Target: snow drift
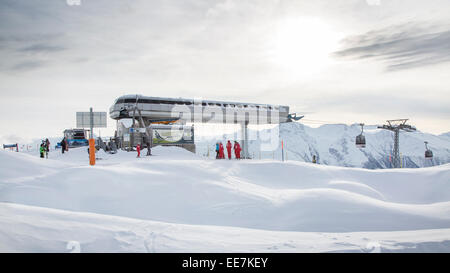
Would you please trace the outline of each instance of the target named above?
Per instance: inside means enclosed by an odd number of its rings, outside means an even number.
[[[148,252],[152,253],[167,252],[308,252],[449,252],[450,246],[450,229],[384,232],[319,233],[315,232],[286,232],[203,225],[193,225],[173,224],[89,213],[75,212],[14,204],[0,203],[0,252]]]
[[[88,166],[88,154],[84,148],[74,149],[63,155],[54,151],[48,160],[22,153],[0,151],[0,211],[0,243],[9,242],[4,249],[13,249],[23,236],[43,237],[51,241],[50,232],[45,228],[50,222],[62,226],[54,227],[55,232],[72,228],[69,223],[89,227],[90,223],[85,217],[94,217],[95,229],[82,232],[83,236],[96,234],[95,230],[101,225],[103,217],[117,216],[114,221],[121,222],[122,217],[131,218],[136,220],[124,220],[124,229],[129,221],[142,221],[150,226],[166,225],[173,228],[202,230],[207,229],[216,234],[198,245],[200,251],[208,249],[204,244],[212,246],[211,251],[220,250],[214,241],[219,231],[230,232],[236,236],[260,231],[262,236],[285,238],[319,232],[335,233],[382,232],[403,232],[410,231],[414,234],[439,233],[439,247],[446,249],[445,241],[450,239],[450,164],[425,169],[373,170],[325,166],[293,161],[288,162],[249,160],[208,160],[179,148],[158,147],[154,149],[154,156],[137,159],[135,153],[118,152],[115,156],[99,152],[100,159],[95,167]],[[50,245],[28,245],[24,242],[19,251],[25,249],[36,251],[55,249]],[[332,251],[349,249],[327,246],[316,251]],[[234,237],[229,246],[221,249],[231,251],[236,242]],[[234,250],[243,250],[247,239],[241,237],[242,245]],[[91,250],[108,248],[101,244],[96,244]],[[180,248],[175,247],[161,248],[165,251],[176,251]],[[254,245],[248,241],[248,251],[255,251]],[[306,250],[297,244],[293,251]],[[279,247],[271,250],[283,251],[287,248]],[[130,247],[131,251],[137,250],[136,246]],[[121,246],[119,251],[128,251]]]

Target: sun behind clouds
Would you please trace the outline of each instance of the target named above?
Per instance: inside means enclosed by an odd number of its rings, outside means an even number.
[[[268,42],[268,54],[270,62],[285,73],[291,77],[304,77],[312,74],[318,72],[332,62],[330,54],[338,48],[338,43],[340,39],[339,33],[333,31],[331,27],[318,18],[302,17],[297,18],[290,18],[284,19],[275,24]]]

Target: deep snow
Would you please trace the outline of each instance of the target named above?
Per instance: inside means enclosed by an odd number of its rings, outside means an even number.
[[[88,166],[88,154],[85,148],[71,149],[69,153],[51,152],[50,159],[39,159],[38,155],[5,151],[0,152],[0,251],[51,251],[66,252],[65,244],[70,241],[80,241],[82,251],[149,251],[158,252],[191,251],[368,251],[367,245],[380,244],[382,251],[450,251],[450,164],[422,169],[374,170],[326,166],[294,161],[285,162],[266,160],[210,160],[175,147],[157,147],[153,150],[154,156],[137,159],[135,153],[121,152],[113,156],[100,151],[96,167]]]

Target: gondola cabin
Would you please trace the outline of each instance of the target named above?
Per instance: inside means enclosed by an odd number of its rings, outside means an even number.
[[[364,124],[362,123],[360,124],[361,128],[361,132],[360,135],[356,136],[356,138],[355,143],[356,147],[361,148],[365,148],[366,146],[366,140],[364,135],[363,134],[363,130]]]
[[[428,143],[427,141],[423,142],[425,143],[425,149],[426,147],[425,154],[425,159],[431,159],[433,158],[433,154],[432,150],[429,149],[427,145]]]
[[[361,134],[356,137],[356,142],[355,140],[356,147],[360,148],[364,148],[366,147],[366,143],[365,136]]]

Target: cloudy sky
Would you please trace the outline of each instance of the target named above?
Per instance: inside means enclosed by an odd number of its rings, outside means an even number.
[[[450,132],[450,0],[345,0],[339,1],[307,0],[185,0],[181,1],[155,0],[122,1],[118,0],[80,0],[80,5],[73,5],[78,0],[0,0],[0,136],[10,141],[16,136],[22,138],[59,136],[64,128],[75,127],[75,111],[87,111],[91,105],[98,111],[107,111],[116,97],[123,94],[136,93],[154,96],[218,99],[289,105],[292,112],[305,113],[309,126],[323,123],[350,123],[382,124],[386,119],[407,118],[420,130],[435,133]],[[110,122],[111,133],[115,124]]]

